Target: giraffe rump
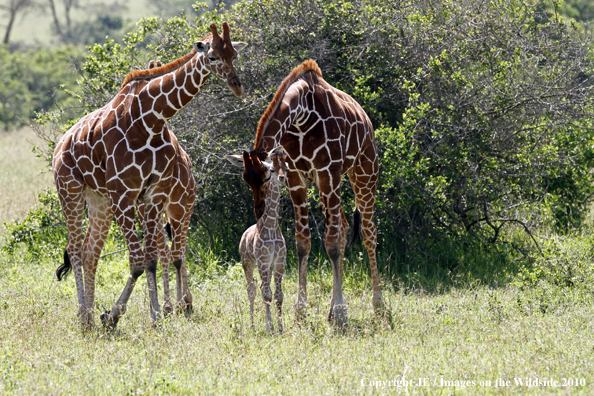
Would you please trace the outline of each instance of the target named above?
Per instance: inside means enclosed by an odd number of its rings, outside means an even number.
[[[64,263],[57,268],[56,270],[56,274],[58,281],[60,281],[66,277],[70,271],[71,271],[72,267],[67,250],[66,248],[64,251]]]
[[[294,68],[291,72],[283,81],[277,90],[273,98],[268,107],[261,117],[258,124],[254,147],[255,151],[259,149],[261,141],[263,137],[264,131],[269,120],[281,102],[284,95],[293,82],[298,78],[310,71],[312,71],[322,77],[323,77],[321,70],[316,62],[310,59],[305,61]]]

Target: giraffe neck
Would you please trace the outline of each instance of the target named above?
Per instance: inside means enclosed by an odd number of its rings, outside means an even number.
[[[274,182],[270,181],[268,189],[265,198],[265,208],[264,213],[257,223],[257,226],[261,235],[265,237],[273,235],[279,230],[278,223],[278,211],[280,200],[281,186]]]
[[[194,96],[200,91],[210,73],[209,69],[205,67],[204,53],[198,53],[188,62],[174,71],[159,77],[151,79],[145,87],[138,94],[140,102],[141,112],[146,115],[150,113],[163,123],[171,118],[185,106],[189,103]]]

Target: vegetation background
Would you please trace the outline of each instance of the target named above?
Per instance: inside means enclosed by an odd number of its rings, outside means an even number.
[[[408,386],[410,393],[591,393],[593,386],[592,298],[594,242],[591,219],[593,140],[591,4],[587,1],[394,1],[248,0],[231,4],[169,0],[164,2],[32,1],[5,0],[1,4],[4,44],[0,49],[0,120],[2,185],[1,220],[5,222],[0,259],[0,391],[8,393],[363,393],[399,391],[396,386],[375,389],[368,381],[430,378],[430,387]],[[118,332],[110,335],[99,329],[83,337],[74,315],[75,293],[73,281],[57,283],[52,274],[61,259],[66,234],[57,198],[47,172],[53,144],[77,118],[109,101],[133,66],[144,68],[152,58],[168,62],[186,54],[192,41],[204,35],[210,23],[227,20],[234,39],[250,42],[237,64],[247,94],[239,101],[215,78],[170,124],[193,159],[199,196],[190,231],[188,261],[197,308],[193,316],[172,316],[157,331],[148,327],[146,285],[141,282]],[[382,170],[376,212],[379,233],[378,255],[392,320],[374,318],[370,302],[370,283],[366,256],[360,247],[347,252],[345,288],[352,327],[340,334],[325,322],[331,288],[331,271],[322,244],[324,219],[315,189],[310,189],[311,226],[314,242],[310,264],[310,314],[305,326],[292,326],[296,279],[291,200],[285,195],[281,207],[282,226],[289,250],[285,311],[286,332],[281,335],[265,335],[262,321],[248,329],[245,286],[236,248],[242,232],[253,223],[251,193],[237,172],[228,167],[222,156],[250,148],[258,119],[277,87],[293,66],[308,58],[316,59],[328,81],[358,99],[373,120],[380,149]],[[109,308],[127,278],[125,246],[117,227],[113,227],[100,264],[96,312]],[[559,386],[517,384],[529,378],[559,380]],[[352,193],[345,179],[342,194],[348,212],[352,207]],[[495,388],[498,378],[513,385]],[[36,206],[30,198],[40,191]]]

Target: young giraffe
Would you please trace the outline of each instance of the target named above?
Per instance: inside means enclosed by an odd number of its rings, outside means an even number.
[[[329,318],[339,326],[347,326],[347,310],[342,293],[343,260],[349,226],[341,204],[341,175],[348,174],[355,196],[355,228],[353,236],[358,236],[361,217],[364,242],[369,257],[373,283],[373,305],[378,314],[383,308],[383,304],[375,251],[377,236],[377,230],[373,220],[374,205],[379,167],[373,127],[367,115],[358,103],[347,94],[333,87],[323,80],[321,71],[315,61],[309,59],[295,68],[283,82],[259,122],[253,152],[263,159],[267,150],[281,145],[288,155],[287,185],[294,205],[296,246],[299,263],[299,282],[298,299],[296,307],[298,320],[305,316],[307,303],[306,274],[311,242],[311,236],[308,223],[307,187],[312,181],[317,185],[326,219],[324,242],[333,268],[333,288]],[[264,209],[263,172],[257,171],[258,175],[247,181],[253,188],[256,218],[261,218]]]
[[[233,164],[244,168],[243,178],[247,181],[251,177],[252,169],[256,169],[258,173],[263,172],[267,175],[262,186],[264,190],[264,212],[257,222],[245,231],[241,239],[239,248],[242,260],[242,264],[247,282],[248,297],[250,302],[250,320],[253,328],[253,312],[255,293],[256,288],[253,275],[256,262],[262,282],[261,289],[266,312],[266,326],[268,333],[273,330],[270,306],[272,299],[272,294],[270,286],[271,278],[270,270],[274,271],[275,291],[274,297],[276,301],[278,317],[278,331],[283,332],[282,319],[282,306],[283,300],[282,283],[286,262],[286,245],[278,223],[278,209],[280,201],[281,186],[285,183],[287,169],[286,162],[286,154],[281,150],[272,153],[268,156],[271,162],[261,162],[256,154],[251,155],[244,151],[243,156],[235,155],[229,155],[225,157]]]
[[[185,255],[187,231],[193,210],[196,194],[196,184],[191,168],[190,158],[179,144],[175,135],[168,130],[172,139],[179,148],[173,175],[173,186],[167,199],[165,212],[174,211],[178,213],[170,219],[167,215],[168,233],[172,240],[172,250],[169,249],[164,228],[158,227],[160,231],[157,236],[157,242],[162,269],[164,296],[163,310],[166,315],[174,310],[171,301],[169,285],[169,264],[173,258],[174,265],[176,269],[176,292],[178,304],[185,308],[188,312],[192,310],[192,296],[189,290],[187,278],[187,271],[185,261]],[[141,224],[144,224],[144,203],[139,200],[137,209]],[[148,65],[148,69],[162,66],[162,62],[151,60]],[[175,233],[179,238],[172,238],[172,228],[180,229]]]
[[[193,211],[196,195],[196,183],[191,168],[191,160],[185,151],[179,146],[176,136],[168,130],[172,140],[179,149],[172,177],[173,184],[165,203],[165,211],[172,241],[172,246],[170,250],[167,242],[165,230],[162,225],[156,224],[157,236],[157,246],[162,267],[164,298],[163,310],[167,314],[173,311],[170,294],[169,283],[169,264],[172,260],[176,271],[176,293],[178,304],[188,312],[192,311],[192,296],[189,289],[185,259],[187,232]],[[138,201],[138,214],[144,230],[148,227],[144,223],[144,202]],[[173,239],[173,235],[178,236]]]
[[[211,33],[195,43],[192,51],[185,56],[167,65],[149,70],[131,72],[127,77],[119,93],[105,106],[85,116],[68,131],[57,144],[53,160],[54,176],[68,230],[68,243],[65,255],[65,265],[59,269],[58,274],[72,262],[77,289],[78,311],[83,326],[93,325],[94,283],[98,256],[103,246],[111,220],[114,215],[126,239],[129,252],[130,276],[122,293],[110,312],[100,315],[104,325],[114,328],[123,313],[137,279],[146,269],[152,323],[161,318],[156,286],[156,271],[163,212],[165,208],[172,226],[174,246],[182,246],[185,219],[182,214],[175,207],[186,205],[170,194],[175,184],[175,174],[182,178],[192,173],[176,161],[185,156],[165,123],[187,104],[200,90],[210,73],[226,80],[229,87],[236,96],[242,96],[243,89],[233,66],[238,51],[247,44],[231,42],[228,24],[223,23],[223,36],[219,36],[215,24],[211,25]],[[143,204],[144,253],[139,243],[134,224],[135,206]],[[85,200],[88,208],[89,227],[82,247],[80,242]],[[183,256],[174,260],[177,272],[184,270]]]

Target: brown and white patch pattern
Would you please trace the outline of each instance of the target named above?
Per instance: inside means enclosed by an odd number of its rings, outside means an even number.
[[[376,257],[377,230],[373,220],[376,189],[379,170],[378,156],[373,127],[364,110],[352,97],[328,84],[315,61],[309,60],[296,67],[282,83],[259,123],[253,152],[260,153],[281,145],[286,150],[288,164],[287,183],[293,203],[295,214],[297,251],[299,263],[299,286],[297,308],[298,319],[306,314],[307,300],[306,274],[311,244],[311,235],[308,224],[307,186],[312,182],[317,185],[326,219],[324,242],[333,268],[333,289],[329,319],[342,326],[347,324],[347,312],[342,293],[343,261],[349,226],[341,205],[341,181],[344,174],[348,175],[355,195],[356,207],[361,213],[364,244],[369,256],[373,283],[373,304],[377,312],[384,309]]]
[[[188,288],[184,257],[186,234],[195,199],[195,183],[192,175],[190,160],[165,123],[187,104],[200,90],[210,72],[225,79],[234,93],[240,97],[242,89],[232,63],[237,55],[229,36],[229,26],[223,23],[223,37],[218,35],[216,25],[211,25],[211,33],[194,44],[194,50],[184,57],[164,66],[130,73],[118,94],[103,107],[83,117],[59,141],[54,152],[53,169],[57,189],[68,229],[67,254],[74,270],[80,316],[83,326],[93,325],[94,286],[97,263],[111,220],[114,216],[125,237],[129,252],[130,276],[120,297],[110,311],[102,315],[103,323],[113,327],[124,312],[130,295],[139,276],[146,271],[149,290],[151,319],[155,322],[161,318],[156,285],[156,271],[158,256],[167,261],[170,254],[178,274],[178,299],[190,310],[192,298]],[[167,250],[163,229],[163,214],[165,212],[172,227],[173,241],[171,252]],[[134,221],[137,205],[141,216],[145,238],[143,250],[137,236]],[[89,228],[81,245],[85,200],[89,211]],[[167,283],[166,300],[169,292]]]

